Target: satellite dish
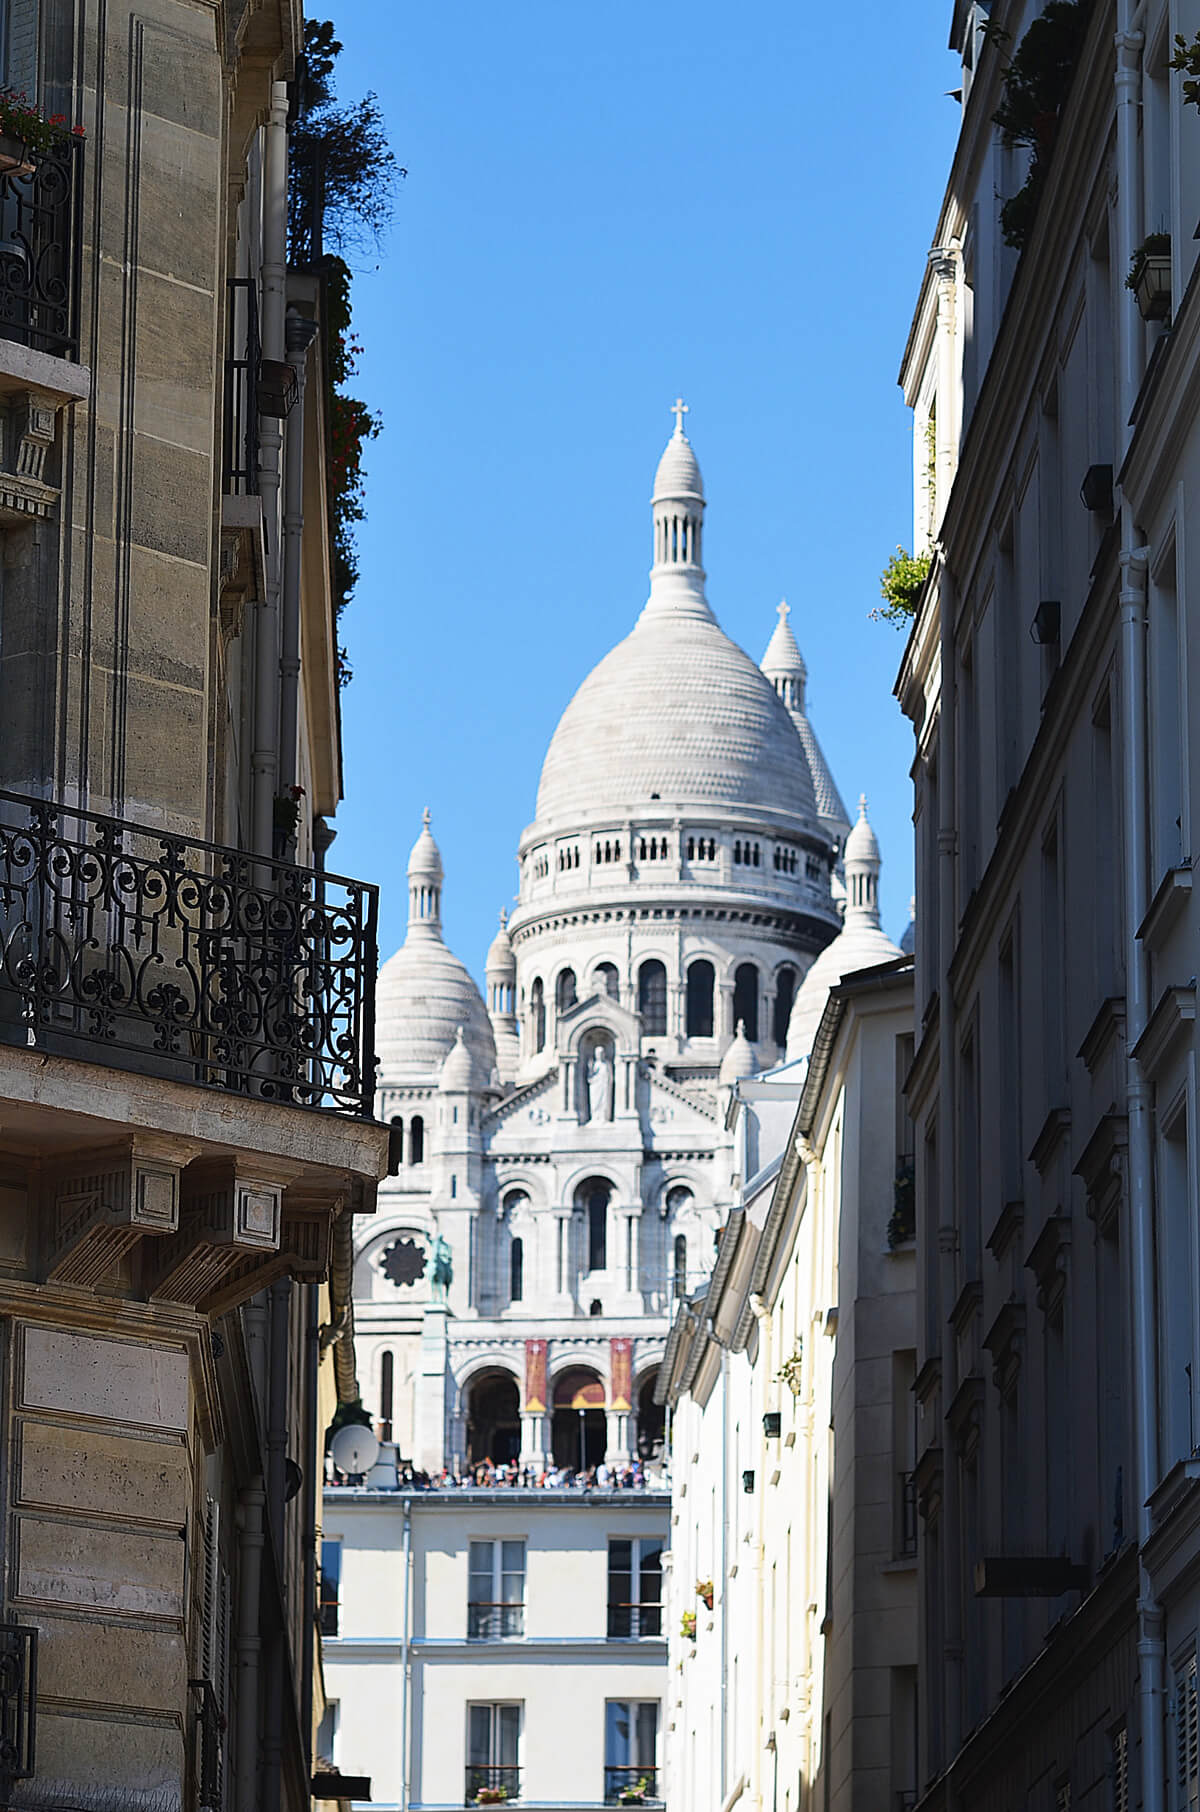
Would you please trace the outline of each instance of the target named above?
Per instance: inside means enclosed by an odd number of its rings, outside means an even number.
[[[379,1441],[369,1427],[356,1424],[347,1424],[340,1429],[333,1439],[330,1450],[333,1462],[338,1471],[346,1475],[361,1476],[367,1473],[375,1463],[379,1453]]]

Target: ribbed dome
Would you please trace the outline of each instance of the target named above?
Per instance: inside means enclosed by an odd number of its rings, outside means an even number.
[[[735,1038],[723,1056],[719,1071],[719,1082],[723,1085],[729,1085],[753,1076],[759,1070],[754,1046],[746,1039],[744,1022],[738,1020]]]
[[[381,968],[377,988],[376,1044],[380,1061],[380,1084],[437,1076],[461,1025],[480,1086],[490,1077],[497,1061],[492,1030],[479,990],[463,963],[439,941],[406,942]]]
[[[678,429],[668,442],[656,471],[652,500],[703,498],[703,482],[697,459],[689,441]]]
[[[711,615],[647,608],[632,632],[605,657],[582,684],[559,722],[543,765],[536,810],[538,823],[568,823],[592,814],[650,807],[653,799],[676,805],[747,806],[768,815],[789,814],[816,826],[816,803],[804,750],[788,712],[757,665],[725,635]]]
[[[881,862],[880,848],[877,837],[867,818],[867,804],[865,795],[860,795],[859,807],[860,815],[850,832],[845,845],[844,856],[846,862],[872,863],[877,865]]]
[[[513,978],[516,972],[516,961],[510,934],[507,929],[507,912],[501,908],[499,928],[488,950],[485,971],[489,981]]]
[[[847,901],[844,927],[840,934],[821,952],[805,976],[792,1006],[786,1041],[787,1061],[808,1057],[830,992],[847,975],[893,960],[904,952],[881,930],[877,891],[880,856],[878,841],[866,817],[865,796],[860,801],[860,819],[848,839],[845,854]]]
[[[473,1057],[465,1042],[463,1026],[458,1026],[455,1041],[442,1066],[439,1081],[440,1092],[467,1092],[474,1086],[479,1086],[488,1080],[490,1073],[481,1078],[477,1077]]]

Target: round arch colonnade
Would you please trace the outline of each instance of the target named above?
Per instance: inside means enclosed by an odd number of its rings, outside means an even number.
[[[539,1473],[552,1465],[578,1471],[597,1466],[603,1460],[616,1467],[659,1457],[663,1436],[663,1412],[653,1399],[661,1354],[646,1355],[634,1374],[632,1337],[616,1338],[607,1342],[606,1364],[601,1363],[593,1345],[574,1348],[569,1340],[550,1359],[546,1340],[526,1340],[523,1377],[516,1371],[516,1354],[482,1356],[460,1380],[452,1446],[454,1461],[461,1466],[516,1463]]]

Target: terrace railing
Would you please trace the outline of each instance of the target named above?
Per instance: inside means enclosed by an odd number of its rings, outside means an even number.
[[[48,150],[28,150],[29,172],[10,171],[0,176],[0,337],[72,361],[79,358],[79,294],[82,253],[82,215],[84,139],[64,132]]]
[[[373,885],[0,790],[0,1040],[256,1098],[371,1118],[374,1092],[374,1004],[378,895]]]

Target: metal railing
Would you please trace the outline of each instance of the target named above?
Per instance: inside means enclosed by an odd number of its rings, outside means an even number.
[[[225,1721],[214,1686],[207,1678],[189,1679],[189,1687],[196,1696],[195,1726],[196,1752],[194,1764],[199,1806],[203,1812],[219,1812],[224,1802],[224,1743]]]
[[[34,1773],[37,1696],[37,1659],[38,1631],[34,1627],[5,1622],[0,1624],[0,1786],[6,1794],[14,1781],[29,1778]]]
[[[259,437],[257,383],[261,350],[258,319],[258,288],[254,278],[232,278],[227,280],[227,321],[224,378],[223,463],[223,494],[256,495],[259,487]]]
[[[473,1601],[468,1603],[468,1639],[498,1639],[520,1637],[524,1634],[524,1603],[497,1603],[481,1601]]]
[[[897,1476],[897,1520],[895,1550],[895,1558],[911,1558],[918,1553],[918,1494],[914,1471],[902,1471]]]
[[[0,337],[73,361],[79,357],[79,299],[82,246],[83,139],[64,132],[47,150],[28,150],[28,169],[0,174]]]
[[[369,884],[0,790],[0,1040],[257,1098],[371,1118],[373,1112],[377,889]]]
[[[652,1766],[640,1765],[605,1765],[604,1796],[606,1804],[658,1802],[661,1798],[658,1786],[658,1769]],[[645,1782],[644,1791],[640,1785]]]
[[[520,1798],[520,1769],[514,1765],[482,1764],[468,1764],[466,1768],[465,1804],[489,1804],[506,1803]]]
[[[611,1639],[645,1637],[659,1637],[662,1633],[662,1602],[651,1601],[626,1603],[610,1601],[607,1607],[607,1636]]]

